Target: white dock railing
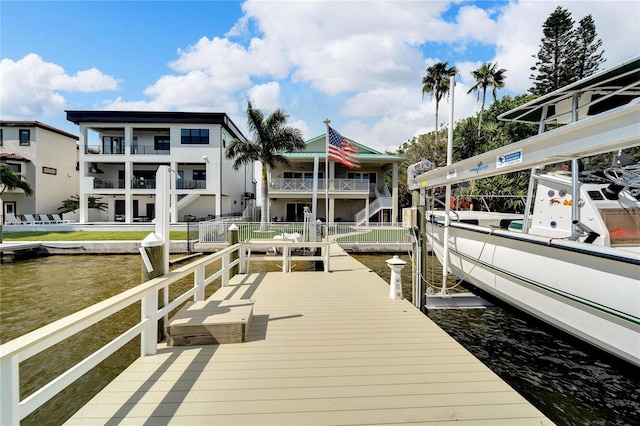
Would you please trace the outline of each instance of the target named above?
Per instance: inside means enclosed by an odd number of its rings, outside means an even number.
[[[323,237],[329,236],[330,240],[338,242],[383,243],[403,243],[407,241],[408,229],[402,229],[402,223],[378,223],[372,222],[367,225],[360,225],[350,222],[338,222],[329,224],[325,224],[321,226]],[[260,222],[234,222],[238,228],[238,241],[243,242],[259,239],[271,239],[277,235],[297,233],[304,234],[304,222],[276,222],[270,223],[268,232],[260,231]],[[215,222],[199,222],[199,242],[206,243],[227,242],[229,223]]]
[[[249,261],[266,259],[251,258],[250,250],[264,243],[252,244],[237,244],[183,266],[161,277],[155,278],[126,291],[1,345],[0,352],[0,425],[18,425],[20,421],[137,336],[141,336],[140,356],[155,354],[157,349],[158,322],[162,317],[166,326],[170,312],[192,297],[195,302],[204,300],[205,288],[219,277],[223,286],[228,286],[231,268],[239,264],[242,271],[248,269]],[[140,301],[141,318],[137,324],[25,398],[20,401],[20,363],[33,356],[82,331],[104,319]],[[329,271],[329,243],[299,243],[283,241],[269,241],[267,246],[280,248],[283,256],[271,256],[271,260],[282,261],[284,272],[289,272],[291,260],[323,260],[325,271]],[[169,302],[169,285],[193,274],[193,287]],[[322,248],[322,256],[294,256],[293,249],[310,250],[314,248]],[[209,276],[205,276],[205,267],[219,260],[223,260],[221,268]],[[164,296],[164,307],[158,308],[158,296],[162,288]]]

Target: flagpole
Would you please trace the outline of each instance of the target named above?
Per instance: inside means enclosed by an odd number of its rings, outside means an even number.
[[[328,119],[326,119],[322,122],[326,125],[325,142],[325,150],[326,154],[325,159],[325,216],[325,223],[328,224],[329,222],[329,200],[328,196],[329,176],[328,168],[329,156],[329,124],[332,122]]]

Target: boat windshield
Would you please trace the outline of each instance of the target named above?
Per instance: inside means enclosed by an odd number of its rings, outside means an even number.
[[[609,232],[610,240],[612,246],[617,245],[619,246],[640,245],[640,208],[612,208],[608,209],[600,209],[601,216]]]

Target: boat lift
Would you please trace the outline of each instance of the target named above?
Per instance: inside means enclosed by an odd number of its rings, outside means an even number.
[[[636,98],[640,92],[639,81],[635,74],[640,62],[640,58],[635,58],[619,66],[614,78],[624,82],[622,89],[606,92],[611,80],[603,80],[602,74],[598,74],[537,99],[516,109],[501,115],[500,119],[537,123],[540,127],[538,135],[452,164],[451,159],[453,133],[453,94],[451,95],[449,135],[446,166],[429,170],[429,163],[424,161],[408,166],[408,189],[420,194],[420,205],[424,206],[426,188],[446,186],[446,200],[451,198],[451,185],[496,175],[530,169],[534,171],[548,164],[571,161],[574,193],[574,199],[578,199],[578,159],[605,153],[615,152],[637,145],[637,136],[640,129],[640,98]],[[447,291],[448,235],[450,219],[450,204],[445,202],[444,228],[443,279],[442,289],[438,295],[426,295],[426,308],[465,308],[464,296],[454,296]],[[589,108],[605,102],[615,102],[620,105],[629,102],[625,108],[615,108],[591,117],[586,117]],[[545,132],[545,124],[572,123],[580,118],[581,126],[570,124]],[[572,210],[572,221],[578,229],[580,224],[577,202]],[[527,222],[530,205],[526,206],[522,232],[527,232]],[[416,306],[422,308],[422,293],[418,292]],[[469,303],[473,306],[475,295],[469,294]],[[449,87],[456,87],[453,76]],[[426,218],[420,217],[422,227]],[[413,288],[421,288],[422,277],[419,284]]]

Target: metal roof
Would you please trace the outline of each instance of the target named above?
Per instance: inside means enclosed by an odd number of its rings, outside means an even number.
[[[306,141],[304,150],[292,152],[281,152],[287,158],[294,161],[297,159],[304,160],[312,160],[316,155],[321,159],[326,159],[326,134],[315,137]],[[372,162],[376,161],[381,162],[399,163],[407,159],[404,157],[390,154],[382,153],[352,140],[347,138],[358,151],[357,159],[361,161]]]
[[[383,160],[396,161],[400,162],[406,159],[403,157],[385,154],[379,153],[358,153],[357,156],[358,159],[374,159]],[[318,155],[320,159],[326,157],[326,152],[288,152],[283,154],[289,158],[313,158]]]
[[[597,114],[625,104],[640,95],[640,57],[636,57],[609,69],[566,86],[500,115],[498,119],[504,121],[512,121],[530,123],[540,123],[543,117],[548,124],[565,124],[573,121],[572,107],[574,99],[578,101],[579,118]]]

